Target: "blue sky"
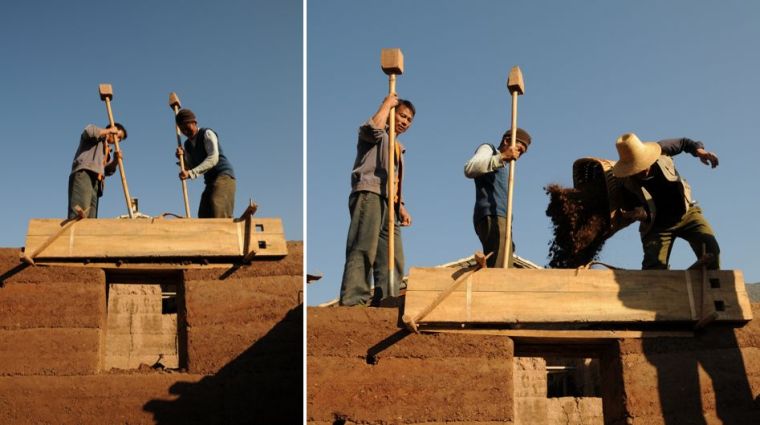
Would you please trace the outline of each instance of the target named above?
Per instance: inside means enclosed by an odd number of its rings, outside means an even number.
[[[154,216],[166,212],[185,214],[175,157],[176,138],[167,95],[176,90],[184,106],[194,109],[201,125],[217,130],[220,142],[237,175],[236,215],[243,211],[251,197],[260,205],[258,217],[282,217],[287,239],[303,240],[302,22],[303,6],[299,0],[262,1],[69,1],[67,2],[43,1],[5,3],[0,18],[3,64],[0,73],[0,129],[3,135],[4,162],[0,169],[0,195],[4,206],[0,211],[0,247],[23,247],[28,219],[66,216],[68,175],[82,129],[90,122],[102,126],[108,122],[105,105],[98,97],[98,83],[111,83],[114,91],[113,108],[115,119],[126,126],[130,136],[122,145],[126,175],[131,195],[139,199],[141,212]],[[119,176],[108,178],[105,195],[101,200],[99,217],[106,218],[127,214]],[[204,182],[200,179],[188,183],[192,216],[196,215]]]
[[[473,182],[463,177],[463,165],[481,142],[496,142],[509,124],[510,102],[505,83],[510,67],[519,64],[525,76],[526,94],[520,98],[518,124],[534,136],[529,153],[518,162],[516,175],[514,229],[518,255],[546,265],[551,223],[544,213],[549,200],[542,188],[553,181],[570,187],[572,161],[587,156],[617,159],[614,142],[621,133],[636,132],[643,141],[685,136],[702,141],[721,158],[718,169],[710,169],[688,154],[676,157],[677,168],[688,180],[721,244],[723,269],[742,269],[748,282],[760,282],[760,265],[756,253],[760,232],[755,213],[757,207],[758,129],[756,99],[760,98],[758,41],[760,37],[760,4],[746,1],[488,1],[398,1],[312,0],[308,5],[308,119],[307,126],[308,148],[308,272],[325,274],[322,280],[308,287],[308,304],[313,305],[336,298],[339,290],[349,218],[347,204],[358,126],[375,111],[387,91],[387,79],[378,66],[381,47],[400,47],[404,53],[406,70],[396,83],[399,94],[414,101],[418,111],[413,127],[400,139],[407,145],[406,201],[415,223],[403,231],[407,266],[431,266],[469,255],[481,248],[472,228]],[[633,225],[608,241],[600,260],[622,267],[639,269],[642,255],[637,229]],[[685,268],[695,260],[687,243],[677,241],[670,261],[673,269]]]

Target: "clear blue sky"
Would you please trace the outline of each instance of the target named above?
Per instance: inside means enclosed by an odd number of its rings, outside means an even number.
[[[517,164],[514,221],[517,254],[543,265],[547,263],[550,223],[544,212],[549,201],[542,188],[553,181],[570,187],[572,161],[585,155],[617,159],[614,142],[621,133],[636,132],[644,141],[683,136],[702,141],[721,158],[719,168],[712,170],[687,154],[676,157],[677,168],[690,181],[696,197],[716,232],[722,251],[722,268],[743,270],[748,282],[760,281],[757,175],[760,131],[757,102],[760,97],[758,41],[760,37],[760,4],[747,1],[453,1],[398,1],[312,0],[308,6],[308,199],[308,271],[324,273],[324,278],[308,288],[308,303],[312,305],[338,297],[349,218],[347,204],[358,126],[374,112],[387,91],[387,79],[378,66],[381,47],[402,48],[407,72],[398,78],[397,92],[415,103],[418,112],[413,126],[402,138],[407,147],[406,201],[415,223],[403,231],[407,266],[431,266],[466,256],[480,248],[471,220],[474,195],[473,182],[463,177],[463,165],[481,142],[496,142],[509,125],[510,103],[505,85],[509,68],[519,64],[524,74],[527,93],[519,99],[519,124],[533,135],[533,146]],[[634,225],[609,240],[600,259],[625,268],[639,268],[643,251]],[[674,246],[671,268],[685,268],[695,260],[688,245],[681,240]]]
[[[90,122],[102,126],[108,122],[105,106],[98,96],[98,83],[111,83],[114,91],[113,108],[115,119],[126,126],[130,137],[122,144],[126,175],[131,196],[139,198],[141,212],[154,216],[165,212],[185,214],[174,154],[176,143],[172,112],[168,106],[168,93],[176,90],[184,106],[194,109],[200,125],[214,128],[237,176],[236,215],[243,211],[251,197],[260,205],[258,217],[282,217],[287,239],[303,240],[303,191],[302,70],[303,8],[301,0],[260,1],[59,1],[7,2],[0,13],[2,64],[0,83],[0,127],[3,137],[3,163],[0,167],[0,247],[23,247],[29,218],[66,217],[67,183],[73,157],[83,128]],[[108,218],[127,213],[118,173],[107,180],[106,193],[101,200],[99,217]],[[203,186],[202,178],[188,182],[191,210],[195,218]]]

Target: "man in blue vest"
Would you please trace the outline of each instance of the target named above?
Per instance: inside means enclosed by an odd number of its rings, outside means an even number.
[[[471,159],[465,164],[464,173],[467,178],[474,179],[476,192],[473,220],[476,233],[480,240],[485,254],[493,253],[487,260],[487,267],[501,267],[506,254],[508,259],[511,268],[514,243],[505,255],[505,247],[507,194],[507,180],[509,172],[507,166],[511,160],[516,160],[526,152],[531,142],[531,137],[525,130],[518,128],[516,134],[516,146],[511,148],[511,129],[504,133],[498,148],[488,142],[480,145]]]
[[[69,179],[68,194],[68,218],[76,218],[78,214],[75,207],[79,206],[83,210],[89,209],[88,218],[97,218],[98,202],[103,193],[105,177],[115,173],[121,153],[116,151],[111,158],[109,145],[127,138],[127,131],[121,124],[115,123],[114,127],[101,128],[91,124],[87,126],[81,134],[78,148],[75,154]]]
[[[180,179],[184,180],[189,178],[194,179],[201,175],[204,176],[205,189],[202,194],[198,212],[198,218],[229,218],[233,217],[236,185],[234,172],[231,163],[224,155],[216,133],[211,129],[198,127],[196,116],[191,110],[185,108],[180,110],[176,116],[176,123],[180,130],[187,138],[184,144],[184,150],[178,147],[177,152],[178,157],[184,153],[185,171],[181,171],[179,175]]]

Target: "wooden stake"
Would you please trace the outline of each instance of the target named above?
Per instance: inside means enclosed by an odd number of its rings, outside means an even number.
[[[512,96],[511,119],[511,125],[510,129],[511,137],[510,145],[513,149],[516,145],[517,123],[517,96],[524,94],[524,86],[522,74],[519,66],[514,66],[509,73],[507,87]],[[508,268],[512,255],[512,217],[513,199],[514,177],[516,165],[515,160],[511,160],[509,166],[508,187],[507,200],[504,257],[502,265],[503,268]]]
[[[402,315],[402,320],[410,330],[416,333],[419,333],[418,322],[426,316],[446,298],[463,282],[473,274],[479,270],[486,268],[486,260],[494,253],[492,252],[485,255],[481,252],[476,252],[474,256],[476,264],[472,269],[464,273],[460,276],[447,288],[440,293],[435,300],[414,317],[406,314]]]
[[[85,218],[91,208],[83,210],[77,205],[75,209],[77,217],[65,220],[61,224],[61,228],[35,249],[32,253],[28,254],[25,251],[21,256],[21,260],[26,263],[35,266],[34,258],[39,255],[42,251],[53,243],[57,239],[68,229],[74,225],[77,222]]]
[[[181,106],[180,100],[175,92],[171,92],[169,96],[169,105],[174,112],[175,118],[178,113]],[[186,218],[191,218],[188,196],[186,180],[180,179],[181,181]],[[175,121],[175,126],[178,148],[182,148],[181,139],[181,132]],[[184,172],[185,170],[184,159],[184,155],[182,152],[179,156],[179,162],[180,170]]]
[[[134,216],[131,199],[126,179],[122,158],[117,154],[118,161],[118,165],[125,198],[129,217],[134,219]],[[110,84],[99,84],[99,91],[101,99],[105,101],[109,120],[111,127],[115,125],[110,101],[113,96],[112,88]],[[115,140],[114,147],[116,153],[120,154],[120,149],[118,140]]]
[[[395,115],[396,107],[391,107],[389,115],[388,171],[387,183],[388,205],[388,259],[389,291],[394,294],[395,286],[395,197],[396,193],[395,176],[395,150],[396,142]],[[381,67],[384,73],[388,75],[389,81],[389,95],[396,94],[396,74],[403,74],[403,55],[400,49],[381,49]]]
[[[694,330],[700,330],[720,317],[717,312],[713,310],[709,314],[705,314],[710,308],[707,298],[708,274],[707,264],[715,258],[712,255],[707,253],[706,244],[702,243],[702,257],[694,265],[701,265],[701,293],[700,320],[694,325]]]

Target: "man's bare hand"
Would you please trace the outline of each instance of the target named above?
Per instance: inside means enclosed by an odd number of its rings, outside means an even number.
[[[719,163],[718,157],[713,153],[700,148],[701,149],[697,149],[696,154],[703,164],[709,165],[713,168],[717,167]]]
[[[398,106],[398,97],[397,93],[394,92],[386,96],[383,101],[384,105],[390,108],[397,106]]]
[[[408,212],[404,205],[402,204],[399,209],[399,217],[400,225],[403,227],[411,226],[412,222],[412,220],[411,216]]]
[[[521,153],[520,149],[516,146],[511,148],[509,145],[503,145],[499,148],[503,162],[508,162],[513,160],[517,160],[520,157]]]

